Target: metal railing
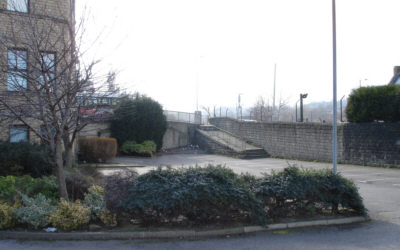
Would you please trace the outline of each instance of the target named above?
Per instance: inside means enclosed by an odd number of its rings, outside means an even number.
[[[201,115],[200,118],[200,123],[198,118],[197,120],[195,114],[196,113],[192,113],[175,111],[164,110],[164,115],[166,116],[167,120],[167,121],[182,122],[196,124],[200,124],[201,122]]]

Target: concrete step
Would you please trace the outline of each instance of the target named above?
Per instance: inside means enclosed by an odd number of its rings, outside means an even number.
[[[229,155],[235,157],[247,159],[260,158],[264,158],[268,157],[268,155],[263,148],[260,148],[250,144],[243,140],[231,134],[212,126],[200,126],[198,133],[203,135],[207,137],[210,142],[202,144],[208,148],[202,148],[209,152]],[[213,144],[215,146],[209,146]],[[220,147],[215,145],[220,145]]]
[[[216,127],[212,125],[203,125],[199,126],[199,129],[205,131],[216,131],[220,130]]]
[[[245,150],[242,158],[247,159],[265,158],[269,157],[268,153],[263,149],[259,149],[255,150]]]

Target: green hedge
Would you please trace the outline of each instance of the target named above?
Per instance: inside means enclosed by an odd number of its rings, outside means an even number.
[[[128,155],[138,156],[151,157],[156,151],[157,145],[152,141],[147,140],[140,144],[138,144],[133,141],[127,141],[121,146],[120,150],[123,154]]]
[[[33,177],[39,177],[48,175],[52,174],[53,166],[51,159],[51,153],[47,145],[31,144],[26,142],[12,143],[5,143],[0,143],[0,176],[4,176],[13,175],[15,176],[30,175]]]
[[[347,118],[349,122],[367,122],[380,121],[391,122],[400,121],[400,85],[383,85],[385,86],[362,87],[353,91],[349,98],[346,110]]]

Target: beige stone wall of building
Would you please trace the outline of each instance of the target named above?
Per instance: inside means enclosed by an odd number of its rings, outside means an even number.
[[[27,37],[31,37],[38,34],[41,30],[45,36],[42,41],[49,41],[42,44],[47,44],[39,48],[40,51],[47,51],[57,53],[65,47],[65,43],[70,40],[69,28],[68,24],[73,24],[74,18],[74,4],[75,0],[29,0],[28,12],[26,13],[11,11],[7,9],[7,0],[0,0],[0,35],[13,36],[12,42],[5,44],[2,43],[9,40],[3,39],[3,42],[0,41],[0,95],[0,99],[6,97],[13,101],[18,101],[22,99],[18,93],[10,93],[7,89],[7,52],[9,48],[15,48],[28,50],[28,64],[34,65],[33,58],[29,56],[30,51],[26,48],[27,41]],[[0,141],[8,141],[10,133],[10,125],[20,125],[21,121],[4,121],[4,115],[0,106]],[[29,137],[31,142],[39,142],[40,140],[34,132],[30,130]],[[30,121],[34,130],[40,131],[41,121]],[[30,26],[25,24],[34,24],[35,28],[27,28]]]
[[[55,18],[66,20],[71,20],[71,14],[70,10],[74,8],[74,4],[75,0],[29,0],[28,13],[20,13],[20,15],[35,15],[44,18],[44,17]],[[0,12],[7,12],[7,0],[0,0]]]
[[[111,133],[110,130],[110,123],[108,122],[91,122],[82,130],[80,131],[79,136],[80,137],[110,137]]]

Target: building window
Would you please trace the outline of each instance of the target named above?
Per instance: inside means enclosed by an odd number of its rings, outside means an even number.
[[[26,50],[13,49],[9,49],[8,52],[8,69],[7,80],[8,90],[11,91],[18,91],[22,89],[26,89],[27,87],[27,81],[26,77],[27,69],[27,55],[28,55]]]
[[[40,78],[41,84],[46,84],[50,85],[54,84],[55,76],[55,72],[56,67],[55,65],[56,55],[55,53],[41,52],[41,63],[40,61],[41,73]]]
[[[20,126],[11,126],[10,129],[10,141],[11,143],[22,142],[26,142],[30,141],[27,139],[29,138],[28,133],[28,127],[23,125],[18,125]]]
[[[21,12],[25,13],[28,13],[29,0],[7,0],[7,9],[11,11]]]

